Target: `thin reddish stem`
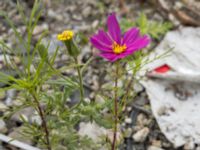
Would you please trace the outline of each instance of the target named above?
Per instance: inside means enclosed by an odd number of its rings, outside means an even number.
[[[51,146],[49,138],[49,133],[47,125],[45,118],[44,112],[43,111],[40,105],[39,101],[34,93],[31,93],[31,95],[32,95],[35,102],[36,103],[39,114],[42,121],[42,127],[45,133],[46,145],[48,150],[51,150]]]
[[[117,99],[118,85],[119,68],[119,62],[117,62],[116,67],[116,72],[115,83],[114,87],[115,85],[114,100],[114,124],[113,139],[112,146],[112,150],[115,150],[117,137],[117,131],[118,117],[118,104]]]

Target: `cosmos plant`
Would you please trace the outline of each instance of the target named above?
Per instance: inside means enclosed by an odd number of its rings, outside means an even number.
[[[118,91],[118,85],[119,67],[120,63],[116,60],[122,59],[128,56],[133,54],[133,53],[146,47],[150,42],[150,38],[146,35],[140,35],[140,31],[137,27],[133,27],[123,34],[122,35],[121,30],[118,22],[114,13],[110,14],[107,19],[107,24],[108,32],[106,32],[100,29],[97,34],[94,34],[90,39],[90,41],[94,47],[95,47],[100,51],[99,56],[100,56],[106,59],[111,62],[115,62],[116,66],[116,74],[114,92],[114,122],[113,139],[111,147],[112,150],[115,150],[116,146],[117,136],[118,114],[118,99],[117,95]]]

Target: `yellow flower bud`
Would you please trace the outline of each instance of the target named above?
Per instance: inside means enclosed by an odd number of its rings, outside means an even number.
[[[62,32],[63,33],[57,35],[57,39],[63,42],[65,45],[68,51],[69,55],[73,56],[74,57],[79,55],[80,51],[78,47],[73,39],[74,34],[73,31],[69,30],[66,30]]]
[[[57,35],[57,39],[61,41],[65,41],[70,40],[72,39],[74,34],[73,31],[70,30],[66,30],[62,32],[62,33]]]

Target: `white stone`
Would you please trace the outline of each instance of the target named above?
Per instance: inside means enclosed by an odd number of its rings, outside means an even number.
[[[5,91],[0,91],[0,100],[3,100],[5,97],[6,96]]]
[[[120,143],[123,138],[123,137],[120,131],[119,132],[119,128],[116,134],[116,141],[117,145]],[[109,140],[111,143],[113,140],[113,130],[111,129],[107,131],[107,135],[106,136]]]
[[[128,106],[127,109],[128,112],[131,112],[132,108],[133,107]]]
[[[32,137],[30,136],[31,137],[23,136],[22,134],[23,130],[27,128],[23,127],[25,126],[21,126],[17,128],[13,128],[13,131],[9,133],[9,135],[8,136],[14,139],[18,140],[22,142],[26,142],[24,143],[28,144],[32,145],[33,143]]]
[[[91,123],[90,122],[86,123],[85,122],[81,122],[79,126],[80,127],[78,133],[80,136],[85,137],[83,136],[88,136],[90,138],[95,142],[97,142],[101,141],[101,139],[102,137],[107,135],[107,130],[105,128],[101,127],[97,124],[95,122]]]
[[[33,35],[36,35],[41,33],[45,31],[46,30],[48,30],[49,26],[48,28],[48,24],[44,23],[46,24],[39,25],[34,28]]]
[[[11,116],[11,120],[14,121],[23,122],[21,119],[22,116],[26,121],[30,121],[28,120],[31,119],[31,118],[34,114],[34,109],[32,107],[29,107],[22,109],[17,112]]]
[[[0,133],[6,133],[7,131],[6,125],[4,121],[1,119],[0,120]]]
[[[63,20],[63,16],[58,13],[57,13],[51,9],[48,10],[48,15],[50,18],[58,20],[58,21],[62,21]]]
[[[8,108],[4,103],[0,102],[0,111],[4,111],[8,109]]]
[[[32,123],[36,123],[38,125],[42,125],[42,121],[41,118],[37,112],[35,110],[35,112],[30,118],[30,122]]]
[[[149,128],[146,127],[136,132],[133,136],[134,141],[137,142],[144,142],[150,131],[149,132]]]
[[[129,138],[131,137],[133,130],[132,128],[129,128],[125,129],[123,136],[124,134],[124,137]]]
[[[105,100],[102,96],[98,95],[96,97],[96,102],[99,104],[104,104],[105,102]]]
[[[11,106],[13,101],[13,97],[14,98],[16,94],[16,90],[15,89],[11,89],[6,92],[7,97],[5,101],[5,103],[7,106]]]
[[[142,126],[144,126],[147,121],[147,118],[144,114],[140,113],[137,117],[137,125]]]
[[[149,145],[148,150],[165,150],[159,147],[154,146],[150,146]]]
[[[132,123],[132,119],[130,118],[125,118],[125,122],[128,124],[131,124]]]
[[[92,10],[91,6],[87,6],[83,11],[82,14],[84,17],[88,17],[91,13],[91,8]]]

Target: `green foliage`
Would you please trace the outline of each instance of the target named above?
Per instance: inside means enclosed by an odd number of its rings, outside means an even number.
[[[18,42],[15,50],[10,47],[9,48],[4,40],[0,41],[0,45],[3,50],[7,67],[17,72],[18,76],[16,77],[0,71],[0,81],[10,86],[4,89],[6,90],[13,88],[23,93],[20,105],[14,107],[7,116],[8,117],[20,110],[27,107],[33,107],[38,113],[42,117],[39,110],[41,107],[39,103],[44,104],[46,108],[43,112],[43,116],[45,118],[49,134],[48,138],[53,149],[59,149],[63,148],[72,150],[81,148],[86,149],[89,147],[94,148],[96,147],[89,138],[85,137],[83,138],[78,135],[75,126],[82,120],[82,116],[89,116],[90,110],[94,106],[87,106],[87,110],[82,107],[76,107],[72,110],[67,104],[69,98],[72,93],[80,87],[76,80],[62,75],[61,71],[54,68],[55,61],[59,48],[55,50],[54,54],[50,55],[48,54],[49,44],[45,46],[42,42],[43,37],[47,36],[47,31],[43,32],[35,44],[32,43],[33,33],[42,12],[41,5],[41,1],[36,0],[33,8],[29,16],[26,18],[25,11],[19,3],[17,4],[19,12],[23,18],[23,22],[26,27],[27,32],[25,36],[19,32],[12,21],[7,16],[5,12],[0,12],[0,15],[5,18],[5,19],[13,30]],[[23,122],[24,129],[22,133],[23,136],[31,137],[39,144],[41,148],[48,148],[47,137],[43,123],[40,125],[36,123],[31,124],[22,116],[20,117]],[[7,54],[11,54],[19,58],[21,61],[20,67],[16,65],[14,61],[7,60]],[[73,64],[69,69],[80,67],[78,64]],[[51,94],[48,94],[49,89],[53,90]],[[81,66],[83,72],[85,66]],[[28,98],[24,99],[26,94]],[[18,46],[21,45],[23,49]],[[48,87],[50,88],[44,88],[44,86]]]
[[[125,31],[131,27],[136,26],[140,28],[142,34],[149,34],[152,38],[157,39],[159,39],[161,35],[165,34],[168,30],[172,28],[172,24],[169,22],[163,22],[165,23],[154,21],[149,21],[144,13],[141,13],[139,17],[135,20],[137,21],[126,20],[128,19],[122,19],[121,23],[122,31]]]

